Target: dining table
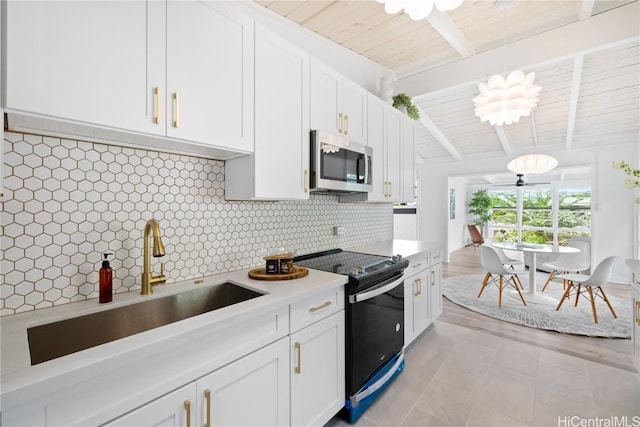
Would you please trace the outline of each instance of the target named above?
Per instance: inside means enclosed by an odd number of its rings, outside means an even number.
[[[492,246],[505,250],[520,251],[524,253],[528,257],[529,271],[529,289],[524,294],[526,300],[547,299],[548,298],[538,293],[536,287],[537,254],[540,253],[554,254],[573,253],[580,252],[580,249],[573,247],[567,246],[524,243],[498,242],[493,242]]]

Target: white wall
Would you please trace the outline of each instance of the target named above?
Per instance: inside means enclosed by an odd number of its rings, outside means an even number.
[[[627,283],[631,282],[631,274],[624,264],[624,259],[634,257],[635,247],[634,223],[639,221],[638,210],[634,202],[634,192],[624,187],[624,175],[618,170],[612,169],[612,161],[617,160],[626,160],[633,164],[638,157],[639,146],[635,144],[609,146],[586,150],[574,149],[568,152],[554,153],[561,167],[590,165],[592,169],[593,212],[592,223],[592,254],[595,264],[611,254],[621,256],[616,264],[612,281]],[[446,253],[458,249],[460,243],[456,238],[458,224],[449,227],[448,211],[449,207],[448,199],[449,177],[458,178],[466,176],[497,173],[504,173],[506,169],[506,158],[447,162],[438,164],[425,162],[422,167],[421,194],[424,207],[420,221],[420,240],[446,242]]]
[[[467,228],[467,224],[470,223],[467,211],[468,191],[467,179],[460,177],[448,178],[448,190],[455,189],[455,219],[448,219],[448,251],[452,252],[468,244],[471,240]]]

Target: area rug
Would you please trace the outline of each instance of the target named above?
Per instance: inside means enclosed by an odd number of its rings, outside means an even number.
[[[477,298],[485,274],[459,276],[443,280],[442,285],[443,296],[457,304],[471,310],[500,320],[536,328],[570,334],[612,338],[631,338],[632,314],[631,300],[607,295],[618,317],[614,318],[604,300],[596,299],[598,323],[594,323],[591,307],[588,299],[581,297],[578,306],[574,307],[575,297],[565,301],[560,310],[556,312],[556,307],[563,293],[561,282],[552,282],[542,294],[539,290],[539,294],[550,298],[527,302],[527,306],[523,305],[515,289],[510,286],[504,289],[502,307],[498,307],[498,287],[491,284],[486,287],[481,297]],[[548,274],[537,273],[538,289],[540,289]],[[528,273],[520,276],[524,289],[528,289]]]

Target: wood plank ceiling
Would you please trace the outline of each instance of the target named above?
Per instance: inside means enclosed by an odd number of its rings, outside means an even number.
[[[638,141],[640,133],[640,73],[638,0],[518,0],[504,12],[498,12],[494,0],[465,0],[460,8],[446,13],[434,11],[424,21],[413,21],[404,13],[389,15],[384,12],[384,5],[372,0],[311,0],[307,1],[257,0],[258,4],[389,69],[397,77],[396,88],[411,95],[425,113],[416,133],[417,154],[428,162],[442,162],[498,156],[511,158],[532,150],[550,152],[593,147],[604,144],[624,144]],[[474,114],[472,99],[478,94],[477,84],[495,73],[509,72],[513,66],[536,74],[536,84],[542,87],[539,103],[532,117],[525,117],[518,123],[498,129],[480,121]]]

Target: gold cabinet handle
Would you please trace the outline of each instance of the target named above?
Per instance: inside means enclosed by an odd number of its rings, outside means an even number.
[[[309,174],[307,169],[305,169],[304,172],[304,191],[306,194],[309,190]]]
[[[420,263],[413,265],[413,268],[417,268],[421,266],[421,263]]]
[[[191,407],[190,402],[189,400],[185,400],[184,403],[184,408],[186,412],[186,427],[190,427],[191,425]]]
[[[173,125],[176,129],[177,128],[179,127],[179,96],[178,92],[173,93],[174,109],[174,118]]]
[[[640,325],[640,301],[636,301],[636,321],[638,325],[639,327]]]
[[[301,372],[301,343],[299,342],[295,342],[295,347],[297,355],[297,362],[295,368],[295,373],[300,374]]]
[[[418,279],[414,279],[414,296],[419,296]]]
[[[312,307],[308,310],[312,313],[327,307],[331,305],[332,303],[331,301],[327,301],[322,304],[318,306]]]
[[[431,273],[431,285],[434,286],[435,286],[435,271],[432,270]]]
[[[339,126],[339,130],[338,128],[339,133],[343,133],[343,128],[342,130],[343,124],[343,114],[341,111],[339,114],[339,122],[340,120]]]
[[[347,135],[349,130],[349,116],[347,115],[345,115],[345,127],[344,134]]]
[[[204,395],[206,400],[206,421],[204,425],[204,427],[211,427],[211,423],[210,419],[211,415],[211,393],[209,389],[205,389],[204,391]]]
[[[159,124],[160,124],[160,90],[159,86],[154,88],[154,92],[155,112],[154,123]]]

